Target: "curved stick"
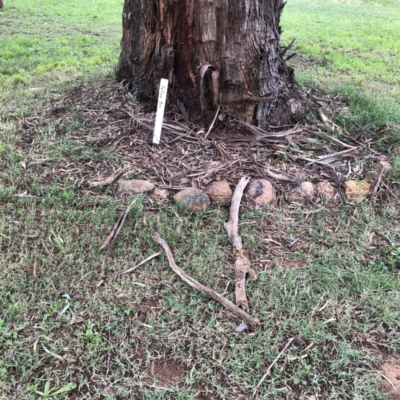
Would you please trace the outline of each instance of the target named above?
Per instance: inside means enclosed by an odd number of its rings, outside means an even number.
[[[170,268],[185,282],[192,287],[197,290],[203,292],[207,294],[215,300],[244,320],[248,323],[255,329],[260,325],[260,321],[256,318],[251,316],[243,310],[221,295],[215,291],[203,285],[185,273],[182,269],[178,267],[175,261],[170,248],[166,241],[163,239],[156,233],[153,237],[154,241],[159,244],[163,247],[167,256]]]

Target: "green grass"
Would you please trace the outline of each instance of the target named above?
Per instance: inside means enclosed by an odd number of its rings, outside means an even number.
[[[287,254],[286,250],[276,251],[271,258],[267,246],[259,244],[254,235],[259,229],[242,227],[244,242],[256,252],[272,261],[258,263],[259,281],[249,283],[252,313],[262,319],[262,328],[253,335],[233,333],[239,321],[205,296],[200,295],[174,277],[164,257],[152,261],[126,277],[112,277],[105,286],[98,287],[101,256],[97,250],[119,213],[115,201],[82,205],[80,197],[68,191],[50,190],[40,203],[30,200],[15,200],[5,204],[0,226],[1,248],[19,248],[18,255],[11,250],[1,256],[1,307],[2,315],[0,343],[4,351],[1,368],[5,398],[26,398],[30,391],[41,390],[49,380],[55,389],[71,382],[79,383],[80,396],[90,392],[89,398],[127,398],[140,392],[144,398],[193,398],[205,386],[215,397],[230,398],[233,389],[237,391],[237,398],[245,398],[288,337],[296,336],[297,340],[284,361],[285,371],[277,369],[262,390],[263,396],[291,395],[286,386],[295,388],[304,395],[329,394],[328,398],[352,398],[355,393],[367,399],[382,399],[376,387],[377,375],[372,372],[379,357],[368,351],[368,343],[376,343],[384,353],[399,351],[398,335],[400,315],[398,308],[400,280],[398,269],[400,256],[394,247],[380,254],[369,249],[368,236],[377,227],[397,235],[390,223],[396,210],[379,215],[367,206],[361,211],[370,218],[362,218],[335,233],[326,230],[329,224],[338,223],[346,226],[349,211],[342,207],[339,219],[323,214],[301,221],[303,228],[295,228],[285,222],[285,211],[278,209],[265,212],[248,212],[243,215],[242,223],[263,221],[264,229],[275,232],[274,239],[283,243],[290,237],[301,237],[303,252]],[[156,230],[173,246],[177,263],[191,275],[221,291],[232,286],[232,270],[223,223],[227,216],[226,210],[215,210],[196,216],[184,215],[182,238],[177,233],[178,220],[166,212],[146,213],[147,225],[142,229],[146,205],[138,198],[107,268],[108,275],[124,270],[158,250],[149,235]],[[171,387],[171,393],[150,388],[154,379],[148,372],[150,361],[162,357],[172,358],[185,369],[182,389]],[[278,265],[288,257],[297,262],[307,261],[306,269],[288,269]],[[149,298],[158,298],[159,308],[155,312],[143,311],[140,304]],[[52,256],[48,255],[35,235],[45,239]],[[32,270],[36,262],[38,278],[33,279]],[[305,354],[308,358],[292,360]],[[304,351],[313,342],[313,348]],[[99,380],[90,377],[95,373]]]
[[[242,208],[240,230],[247,253],[259,275],[259,280],[247,282],[252,314],[261,319],[262,327],[256,332],[234,333],[241,321],[216,303],[183,283],[171,272],[164,254],[123,277],[116,275],[160,250],[150,237],[156,231],[170,243],[178,265],[189,274],[234,300],[233,261],[223,224],[228,218],[228,210],[222,206],[193,216],[177,210],[183,220],[182,233],[178,234],[179,221],[167,208],[139,195],[106,265],[107,283],[99,286],[102,254],[97,250],[130,200],[119,201],[108,188],[92,191],[54,173],[61,161],[75,169],[92,162],[100,168],[121,164],[124,159],[110,151],[97,151],[89,144],[98,138],[66,95],[85,80],[100,86],[111,81],[120,39],[121,1],[40,1],[38,5],[25,0],[5,1],[5,9],[0,11],[0,86],[0,320],[0,399],[10,400],[52,398],[89,399],[249,399],[253,388],[290,337],[297,338],[261,387],[259,399],[384,399],[378,388],[380,363],[400,351],[399,336],[400,267],[398,210],[400,204],[396,198],[377,204],[369,201],[355,208],[345,204],[313,214],[292,214],[293,209],[284,205],[261,211]],[[395,14],[399,1],[364,2],[289,1],[284,16],[285,42],[297,37],[297,50],[311,61],[298,61],[297,72],[303,84],[318,86],[328,94],[337,93],[349,101],[349,113],[333,117],[353,135],[369,125],[380,152],[391,152],[399,142],[399,131],[391,125],[399,122],[397,112],[400,84],[395,64],[383,60],[399,57]],[[158,365],[165,359],[179,367],[180,384],[166,384],[150,373],[154,362]],[[30,137],[16,118],[28,115],[38,122],[37,135]],[[398,193],[400,162],[396,155],[390,177],[393,190]],[[50,158],[49,163],[38,168],[28,163],[39,158]],[[59,121],[51,109],[65,108],[69,114]],[[378,29],[372,30],[372,25],[382,26],[383,38]],[[24,193],[34,197],[6,197]],[[275,242],[263,241],[270,235]]]
[[[102,1],[79,1],[75,0],[65,3],[47,0],[39,3],[33,3],[29,1],[20,1],[6,4],[6,9],[2,11],[2,29],[0,39],[0,57],[2,61],[0,72],[0,83],[17,83],[33,79],[48,71],[55,71],[61,75],[75,73],[85,74],[102,65],[115,63],[115,54],[118,48],[118,40],[112,42],[109,37],[116,39],[120,33],[120,25],[122,4],[122,0]],[[19,24],[15,25],[14,20],[17,16]]]
[[[307,86],[318,84],[326,90],[350,98],[351,115],[360,117],[358,123],[351,128],[362,126],[366,121],[376,126],[383,123],[400,124],[400,41],[399,37],[400,23],[398,12],[400,1],[342,1],[290,0],[285,8],[282,21],[283,33],[282,38],[284,45],[296,38],[296,43],[292,51],[298,54],[291,62],[295,68],[298,79]],[[372,111],[370,119],[359,115],[360,103],[368,103],[369,110],[363,110],[363,114],[367,115]]]
[[[100,71],[110,70],[117,60],[121,30],[122,10],[123,0],[73,0],[66,2],[47,0],[37,3],[26,0],[6,1],[4,10],[0,10],[0,99],[5,105],[0,112],[4,117],[10,112],[23,116],[26,103],[29,110],[29,103],[44,96],[48,97],[48,92],[56,90],[61,92],[64,84],[91,77]],[[19,104],[15,103],[15,98],[19,98]],[[26,97],[22,104],[20,99]]]

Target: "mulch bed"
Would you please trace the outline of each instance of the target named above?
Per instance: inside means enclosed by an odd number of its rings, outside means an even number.
[[[276,189],[278,201],[289,201],[291,192],[298,190],[301,182],[310,181],[315,184],[321,181],[329,181],[336,187],[342,201],[346,201],[343,190],[343,184],[346,179],[367,180],[374,186],[373,201],[380,202],[392,193],[385,180],[380,162],[388,159],[387,155],[373,150],[370,139],[353,138],[332,122],[324,113],[346,112],[346,105],[334,96],[310,97],[315,107],[313,113],[319,116],[320,121],[313,124],[281,127],[273,127],[267,132],[249,124],[238,122],[221,112],[210,134],[206,137],[209,126],[201,127],[191,124],[175,111],[167,113],[164,121],[162,138],[160,146],[151,145],[155,115],[149,108],[149,103],[137,103],[127,87],[122,84],[99,83],[84,84],[67,93],[63,99],[21,121],[22,137],[19,146],[28,154],[23,165],[33,171],[42,183],[56,183],[61,186],[70,185],[86,189],[88,195],[97,193],[87,189],[86,183],[103,179],[122,167],[127,169],[125,177],[144,178],[153,182],[158,187],[175,191],[188,187],[203,188],[213,180],[227,180],[233,187],[244,175],[270,180]],[[81,153],[73,154],[66,149],[62,151],[62,156],[56,159],[46,157],[45,146],[58,147],[60,140],[68,140],[70,144],[81,148]],[[84,156],[84,148],[93,150],[96,157]],[[107,194],[116,195],[115,185],[110,188]],[[316,206],[315,201],[308,199],[311,206]],[[71,129],[73,122],[78,127]]]

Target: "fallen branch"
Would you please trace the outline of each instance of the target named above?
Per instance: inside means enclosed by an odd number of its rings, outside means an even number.
[[[233,253],[236,258],[235,267],[235,289],[236,305],[246,311],[250,310],[249,309],[245,286],[246,282],[246,275],[250,274],[254,281],[257,279],[256,272],[251,267],[249,260],[243,255],[242,242],[241,238],[238,233],[239,209],[244,190],[249,182],[250,178],[246,177],[242,177],[235,190],[232,198],[229,221],[225,225],[228,237],[233,247]]]
[[[128,214],[132,208],[136,200],[133,200],[125,211],[119,218],[113,229],[110,234],[102,245],[99,250],[103,250],[107,248],[107,250],[104,256],[102,261],[101,274],[101,278],[105,278],[104,269],[105,263],[117,238],[122,228],[123,227]]]
[[[244,190],[251,179],[248,177],[242,177],[239,182],[236,188],[232,197],[230,212],[230,217],[228,222],[224,224],[231,244],[232,244],[234,250],[234,254],[237,256],[241,255],[243,251],[241,238],[238,233],[238,229],[239,209]]]
[[[170,248],[166,241],[163,239],[156,233],[153,237],[154,241],[162,246],[167,256],[170,268],[185,282],[192,287],[197,290],[205,293],[220,303],[225,307],[240,317],[248,323],[255,329],[260,325],[260,321],[258,319],[251,316],[243,310],[221,295],[215,291],[203,285],[185,273],[182,269],[178,267],[175,261]]]
[[[119,274],[121,275],[126,274],[132,272],[142,265],[154,258],[160,255],[161,253],[162,252],[159,252],[155,253],[150,256],[135,266]]]
[[[115,173],[104,179],[103,180],[90,182],[88,184],[89,188],[92,188],[103,185],[109,185],[115,182],[121,175],[127,171],[127,168],[119,168]]]
[[[278,355],[268,368],[266,372],[256,387],[253,392],[253,397],[255,396],[259,388],[263,382],[270,373],[273,367],[276,363],[283,355],[290,346],[295,339],[296,338],[290,338],[287,343],[283,349]]]

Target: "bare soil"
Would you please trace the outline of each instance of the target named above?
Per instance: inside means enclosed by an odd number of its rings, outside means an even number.
[[[381,390],[385,393],[390,393],[390,400],[400,400],[400,359],[395,360],[382,364],[380,368],[384,376],[380,384]]]
[[[185,372],[182,366],[172,360],[164,361],[153,361],[150,367],[151,371],[150,370],[151,374],[155,376],[160,383],[164,385],[171,385],[178,384],[184,378]]]

